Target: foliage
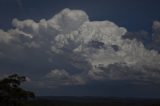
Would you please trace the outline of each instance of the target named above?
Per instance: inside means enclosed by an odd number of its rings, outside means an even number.
[[[30,98],[34,98],[35,96],[33,92],[27,91],[20,87],[22,83],[26,81],[26,77],[24,76],[20,76],[16,74],[12,74],[14,75],[8,76],[8,77],[1,80],[0,81],[0,106],[23,106],[25,102],[26,101]]]

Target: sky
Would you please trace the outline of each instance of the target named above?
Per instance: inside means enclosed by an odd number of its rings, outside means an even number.
[[[160,0],[0,0],[0,78],[2,78],[13,73],[17,73],[21,75],[25,75],[28,79],[24,86],[28,89],[34,91],[36,95],[45,96],[94,96],[117,97],[132,97],[155,98],[160,98],[160,37],[160,16],[159,12],[160,8]]]

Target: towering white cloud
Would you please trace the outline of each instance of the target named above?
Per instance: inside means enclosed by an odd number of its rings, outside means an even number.
[[[15,48],[20,47],[19,51],[25,50],[29,50],[31,54],[43,54],[44,57],[39,58],[44,58],[46,57],[53,67],[49,70],[43,70],[47,73],[42,79],[44,80],[44,84],[48,84],[50,86],[63,85],[67,85],[71,84],[74,85],[81,84],[85,84],[93,80],[124,80],[147,81],[151,83],[155,81],[159,83],[160,79],[160,56],[157,51],[153,50],[149,50],[144,47],[143,43],[134,39],[123,39],[123,37],[126,33],[127,29],[123,27],[120,27],[114,23],[106,20],[104,21],[90,21],[86,13],[80,10],[75,10],[65,9],[59,13],[52,18],[48,20],[42,19],[38,22],[33,21],[32,19],[28,19],[23,21],[17,20],[19,19],[14,19],[12,23],[15,28],[10,30],[6,32],[0,29],[0,42],[4,44],[16,45]],[[155,22],[153,27],[157,32],[157,27],[159,30],[159,23]],[[33,57],[27,57],[31,59]],[[43,65],[42,63],[38,65]]]

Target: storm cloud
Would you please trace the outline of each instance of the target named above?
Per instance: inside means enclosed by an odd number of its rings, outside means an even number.
[[[14,28],[7,31],[0,29],[0,57],[2,65],[3,65],[1,69],[3,75],[10,72],[15,73],[23,73],[30,76],[31,82],[36,82],[36,84],[48,86],[49,87],[73,85],[84,85],[96,80],[102,81],[107,80],[131,80],[135,83],[139,83],[144,82],[148,84],[153,83],[160,84],[160,55],[157,49],[147,49],[142,41],[141,38],[131,38],[134,34],[126,35],[128,32],[126,28],[118,26],[113,22],[107,20],[103,21],[90,21],[88,15],[84,11],[80,10],[76,10],[64,9],[50,19],[42,19],[37,22],[31,19],[27,19],[22,21],[18,19],[13,19],[12,23]],[[158,21],[155,21],[153,25],[153,34],[156,38],[152,44],[157,45],[159,42],[160,29],[160,25]],[[142,32],[141,34],[136,34],[135,35],[147,35],[147,32]],[[10,67],[4,67],[8,65],[8,63]]]

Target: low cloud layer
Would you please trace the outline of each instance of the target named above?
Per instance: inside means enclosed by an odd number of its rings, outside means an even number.
[[[2,73],[6,73],[6,70],[15,69],[11,71],[13,72],[24,73],[30,76],[33,81],[40,85],[44,85],[50,87],[65,85],[84,85],[92,81],[99,80],[130,80],[134,83],[144,83],[148,84],[152,83],[159,84],[160,82],[160,58],[159,49],[155,48],[160,44],[159,35],[160,37],[160,22],[156,21],[153,24],[153,39],[151,43],[147,49],[145,44],[142,40],[144,36],[150,34],[144,31],[140,33],[128,33],[126,28],[119,26],[112,22],[107,20],[103,21],[90,21],[88,16],[85,12],[80,10],[76,10],[64,9],[52,18],[48,20],[42,18],[38,23],[31,19],[23,20],[13,19],[12,23],[14,28],[7,31],[0,29],[0,59],[6,61],[0,62],[4,64],[3,67],[7,64],[11,65],[11,68],[3,68]],[[27,71],[19,71],[19,69],[24,69],[31,69]]]

